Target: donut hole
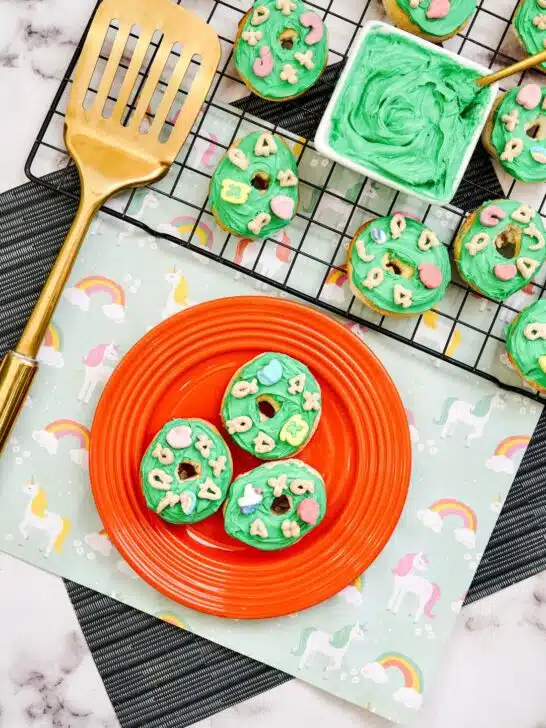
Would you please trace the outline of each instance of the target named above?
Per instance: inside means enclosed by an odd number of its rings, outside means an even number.
[[[526,125],[525,128],[526,135],[532,139],[540,141],[546,139],[546,117],[541,115],[538,119]]]
[[[283,49],[288,50],[292,50],[298,39],[298,34],[296,30],[292,29],[284,29],[278,37],[278,41]]]
[[[251,185],[260,192],[264,192],[268,190],[270,182],[269,175],[265,172],[258,171],[254,174],[251,180]]]
[[[201,466],[199,462],[186,460],[179,463],[176,470],[177,477],[179,481],[184,481],[193,480],[201,476]]]
[[[512,259],[518,256],[520,251],[522,235],[522,231],[520,227],[510,224],[501,232],[496,237],[494,243],[496,249],[505,259]]]
[[[270,511],[272,515],[279,516],[285,515],[292,507],[292,501],[289,495],[284,495],[277,497],[276,496],[273,500],[270,507]]]
[[[278,413],[281,407],[280,403],[271,395],[264,394],[257,397],[256,400],[261,423],[270,420]]]
[[[414,276],[415,270],[413,267],[401,260],[389,252],[383,256],[383,266],[385,270],[395,275],[400,276],[406,279],[410,279]]]

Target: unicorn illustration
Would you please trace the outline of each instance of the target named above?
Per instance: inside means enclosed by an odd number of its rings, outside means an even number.
[[[419,600],[413,621],[417,623],[424,614],[430,619],[434,619],[436,615],[432,614],[432,609],[440,597],[441,593],[439,586],[424,577],[412,573],[412,571],[426,572],[428,568],[428,560],[424,553],[410,553],[404,556],[393,570],[394,578],[394,585],[392,594],[386,609],[397,615],[399,611],[405,596],[410,593],[417,596]]]
[[[32,479],[23,485],[23,492],[31,497],[30,498],[23,518],[18,527],[23,538],[28,539],[28,529],[33,528],[46,531],[48,535],[48,541],[44,551],[44,556],[48,557],[53,548],[58,552],[62,552],[62,545],[70,530],[70,522],[66,519],[57,514],[47,510],[47,497],[45,491]]]
[[[366,638],[364,626],[358,623],[343,628],[332,634],[312,628],[307,628],[302,632],[298,648],[292,653],[296,656],[301,656],[298,666],[300,670],[305,668],[312,654],[318,653],[330,659],[330,664],[324,669],[328,670],[340,670],[343,664],[343,660],[353,641],[362,641]]]
[[[173,266],[165,276],[165,280],[172,286],[165,307],[162,312],[161,316],[163,320],[168,318],[172,315],[177,313],[188,307],[188,284],[182,273]]]
[[[452,357],[461,344],[462,340],[461,332],[456,327],[451,335],[452,325],[450,321],[444,319],[435,311],[430,310],[424,313],[418,327],[416,338],[420,343],[423,343],[438,351],[443,351],[449,337],[449,343],[446,350],[446,355]]]
[[[469,446],[471,441],[482,437],[486,426],[494,408],[500,409],[504,407],[504,400],[501,395],[496,393],[482,398],[474,405],[453,397],[445,400],[440,418],[434,421],[438,425],[443,425],[441,437],[446,438],[453,435],[457,423],[463,423],[472,429],[466,438],[466,446]]]
[[[85,367],[85,373],[83,385],[78,395],[78,401],[88,404],[94,392],[96,387],[105,383],[113,372],[113,368],[107,362],[116,363],[120,360],[120,352],[118,347],[113,343],[108,344],[100,344],[91,349],[83,360]]]

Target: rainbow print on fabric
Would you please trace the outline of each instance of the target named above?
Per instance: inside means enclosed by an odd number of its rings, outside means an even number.
[[[156,618],[157,618],[181,629],[185,629],[184,623],[177,617],[173,614],[169,612],[160,612],[155,614]]]
[[[62,368],[64,365],[64,357],[62,353],[62,335],[60,329],[54,322],[50,322],[46,330],[46,333],[37,356],[38,361],[43,364],[57,368]]]
[[[123,321],[125,316],[125,307],[126,303],[125,292],[121,285],[106,277],[102,276],[89,276],[78,281],[75,285],[68,288],[64,291],[63,296],[70,303],[81,310],[86,312],[90,310],[92,297],[99,294],[105,294],[110,298],[110,302],[102,306],[103,313],[109,318],[117,322]]]
[[[516,472],[515,463],[519,456],[523,455],[529,444],[531,437],[522,435],[513,435],[505,438],[498,444],[494,451],[492,456],[486,463],[487,468],[495,472],[511,475]]]
[[[438,534],[442,532],[445,520],[454,517],[458,519],[461,525],[453,531],[454,538],[469,549],[475,548],[476,535],[478,528],[478,520],[475,511],[467,504],[459,500],[451,498],[444,498],[433,502],[426,510],[418,511],[417,515],[425,527]]]
[[[185,239],[189,240],[197,221],[197,217],[187,216],[182,216],[173,219],[170,224],[175,227],[180,235]],[[200,220],[195,229],[195,235],[200,245],[205,248],[212,250],[214,242],[214,237],[213,232],[209,225],[202,220]]]
[[[419,433],[416,427],[415,418],[413,412],[408,409],[405,409],[410,434],[410,438],[412,443],[417,443],[420,438]]]
[[[74,420],[66,419],[59,419],[50,423],[43,429],[34,431],[32,434],[34,441],[52,455],[56,455],[59,449],[59,442],[65,438],[75,439],[77,443],[78,447],[69,450],[69,456],[74,463],[85,469],[88,469],[88,462],[90,433],[87,428]]]
[[[347,282],[348,278],[344,265],[340,267],[344,270],[339,270],[335,268],[330,271],[326,280],[326,286],[334,285],[340,288]]]
[[[366,665],[361,669],[364,677],[378,684],[388,684],[392,678],[396,680],[393,674],[395,670],[402,676],[403,686],[397,688],[393,694],[393,699],[410,709],[417,710],[421,707],[424,686],[422,672],[415,662],[410,658],[398,652],[388,652],[380,656],[373,662]]]

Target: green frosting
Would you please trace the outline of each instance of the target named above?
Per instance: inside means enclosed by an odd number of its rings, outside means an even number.
[[[272,136],[276,151],[266,156],[255,154],[256,146],[264,136],[268,139],[271,135],[255,131],[240,140],[231,149],[240,150],[245,156],[248,165],[246,169],[242,169],[231,161],[230,156],[231,150],[221,159],[212,177],[209,196],[211,209],[222,225],[239,237],[262,238],[270,236],[288,225],[296,214],[299,197],[299,187],[298,183],[292,185],[282,184],[278,177],[279,173],[289,172],[298,177],[297,163],[293,153],[278,135]],[[248,227],[262,213],[269,215],[271,220],[261,227],[258,234]],[[290,216],[286,220],[279,216],[272,209],[280,200],[288,214],[292,208]],[[268,187],[264,190],[255,188],[251,182],[257,176],[267,180]],[[241,201],[248,192],[247,201]]]
[[[427,12],[431,4],[436,4],[436,0],[422,0],[417,8],[411,8],[410,0],[397,0],[398,5],[409,17],[412,22],[416,25],[425,33],[432,36],[442,37],[451,35],[471,17],[476,8],[476,0],[450,0],[450,11],[443,18],[427,18]]]
[[[514,21],[515,29],[525,48],[530,55],[538,53],[546,48],[546,2],[541,4],[536,0],[522,0],[518,8]],[[541,24],[538,20],[536,26],[533,21],[541,15],[545,18],[545,24]],[[546,70],[546,62],[540,65]],[[543,29],[539,28],[544,25]]]
[[[534,109],[528,109],[517,101],[518,95],[530,87],[516,87],[507,92],[501,100],[494,114],[492,133],[490,139],[501,164],[510,175],[524,182],[534,183],[546,181],[546,88],[535,84],[531,86],[541,89],[541,101]],[[506,148],[507,143],[519,139],[523,144],[523,150],[511,161],[501,158]],[[506,117],[517,112],[517,121],[515,128],[511,129]],[[526,130],[538,124],[537,136],[533,138],[527,135]]]
[[[256,0],[246,19],[235,47],[234,61],[237,69],[245,81],[262,96],[271,100],[283,100],[301,94],[313,85],[320,76],[326,64],[328,49],[326,28],[320,15],[308,8],[299,0],[292,0],[290,7],[294,7],[285,15],[277,6],[277,0]],[[258,75],[253,71],[254,63],[265,53],[264,48],[269,49],[273,62],[271,73],[264,77]],[[290,65],[297,75],[297,81],[293,84],[280,77],[286,65]],[[285,48],[281,43],[280,37],[286,30],[295,32],[292,48]],[[269,13],[268,19],[258,24],[253,24],[252,20],[257,8],[265,8]],[[323,30],[321,35],[300,21],[303,14],[307,19],[312,14],[314,22]],[[308,54],[313,68],[308,68],[296,58],[296,54]],[[254,44],[249,43],[244,34],[249,32],[261,34]],[[312,40],[320,35],[320,39],[315,42],[307,43],[306,38]],[[289,8],[286,0],[282,1]]]
[[[528,206],[513,200],[504,199],[486,202],[475,214],[475,220],[469,229],[462,235],[460,248],[456,246],[457,263],[461,276],[474,288],[490,298],[500,301],[504,300],[530,282],[538,273],[545,259],[546,247],[543,242],[546,236],[541,216]],[[518,254],[512,258],[505,257],[499,250],[499,244],[502,240],[501,234],[508,229],[508,236],[520,238],[519,249],[512,249]],[[516,262],[522,257],[538,263],[535,270],[529,270],[524,277]],[[487,244],[472,256],[472,239],[480,246],[480,241],[476,236],[481,234],[488,236]],[[497,220],[496,224],[484,224],[484,221],[495,222],[496,216],[492,218],[488,213],[492,207],[501,209],[505,214],[505,218]],[[525,222],[514,219],[523,208]],[[505,278],[510,271],[513,277],[503,281],[495,271],[503,271],[499,274]]]
[[[294,544],[319,524],[325,515],[326,507],[326,493],[323,479],[318,472],[303,462],[295,459],[265,464],[240,476],[232,483],[225,510],[225,529],[230,536],[258,549],[270,551],[282,549]]]
[[[269,352],[254,358],[237,371],[227,388],[222,405],[222,417],[225,427],[239,446],[259,458],[269,460],[289,457],[301,450],[311,437],[318,423],[322,409],[319,385],[309,369],[298,361],[284,354]],[[267,404],[260,404],[262,400]]]
[[[386,313],[413,315],[421,313],[435,306],[443,297],[451,276],[451,271],[447,249],[427,227],[412,219],[398,215],[374,220],[358,234],[350,248],[348,264],[349,280],[355,294],[368,301],[375,307]],[[410,302],[404,294],[403,301],[410,304],[405,306],[395,300],[396,289],[401,285],[410,295]],[[398,221],[406,226],[399,238],[394,237],[390,227]],[[378,278],[382,281],[370,288],[366,283]],[[431,236],[432,244],[425,244],[423,235]],[[420,239],[427,250],[422,250],[419,246]],[[427,287],[422,280],[436,286]]]
[[[540,365],[539,360],[542,356],[543,365],[546,369],[546,341],[535,329],[535,334],[531,333],[532,337],[538,334],[535,338],[528,338],[525,332],[529,333],[528,327],[534,324],[540,324],[546,327],[546,299],[541,299],[522,311],[510,325],[507,332],[507,349],[514,362],[526,380],[537,385],[540,389],[546,389],[546,372]],[[546,331],[543,336],[546,337]]]
[[[437,51],[420,45],[409,35],[399,35],[378,24],[365,37],[358,51],[357,57],[332,110],[328,142],[338,154],[433,202],[447,202],[452,198],[463,159],[477,129],[483,124],[485,111],[492,97],[491,89],[479,89],[474,82],[480,74]]]
[[[203,520],[218,510],[225,498],[232,476],[232,459],[226,444],[215,427],[201,419],[174,419],[167,423],[153,439],[142,459],[140,471],[142,487],[147,506],[165,520],[174,524],[188,524]],[[196,472],[181,465],[189,462]]]

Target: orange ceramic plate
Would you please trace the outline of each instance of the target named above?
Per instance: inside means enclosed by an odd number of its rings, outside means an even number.
[[[91,434],[90,470],[92,487],[99,514],[109,536],[124,558],[147,582],[172,599],[196,610],[231,618],[267,618],[303,610],[334,595],[362,574],[384,547],[398,521],[407,494],[411,465],[410,441],[404,409],[395,386],[378,359],[357,337],[327,316],[302,305],[266,297],[240,297],[204,303],[172,317],[149,332],[126,355],[109,380],[98,406]],[[166,421],[178,417],[203,417],[221,429],[220,406],[224,390],[236,369],[263,351],[279,351],[302,361],[312,370],[322,389],[323,413],[315,435],[299,457],[322,472],[327,487],[328,507],[324,522],[295,546],[275,553],[255,550],[229,538],[225,532],[221,513],[192,526],[171,526],[146,508],[139,481],[139,463],[147,445]],[[233,455],[235,476],[262,463],[237,447],[225,433]]]

